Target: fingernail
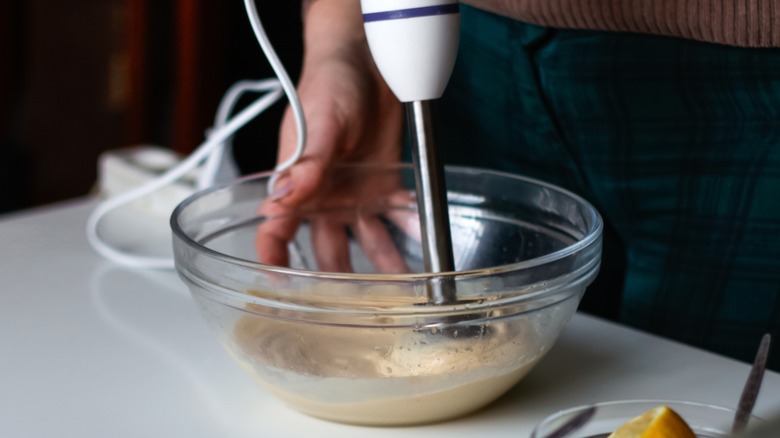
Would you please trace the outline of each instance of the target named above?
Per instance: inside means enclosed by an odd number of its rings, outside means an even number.
[[[292,190],[292,184],[289,182],[284,182],[279,186],[274,188],[274,189],[270,196],[271,201],[277,201],[282,198],[288,195]]]

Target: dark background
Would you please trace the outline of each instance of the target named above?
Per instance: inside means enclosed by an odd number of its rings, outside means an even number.
[[[146,0],[80,0],[69,2],[50,0],[6,0],[0,3],[0,123],[0,214],[89,194],[97,179],[97,158],[103,151],[135,145],[154,144],[187,154],[203,140],[205,131],[210,127],[219,101],[231,84],[240,79],[262,79],[273,75],[253,35],[241,1],[178,0],[173,2]],[[298,0],[276,2],[256,1],[266,31],[293,79],[297,79],[302,54],[300,6]],[[269,169],[275,159],[277,131],[284,103],[279,103],[242,130],[235,140],[237,153],[245,171]]]

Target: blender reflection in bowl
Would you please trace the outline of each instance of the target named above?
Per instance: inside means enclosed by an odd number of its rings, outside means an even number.
[[[193,195],[177,207],[171,220],[176,267],[207,321],[230,354],[269,391],[300,412],[333,421],[369,425],[405,425],[441,421],[463,415],[485,406],[514,386],[547,353],[576,309],[585,290],[598,272],[601,254],[602,219],[588,202],[569,192],[543,182],[509,174],[470,168],[446,168],[448,202],[456,272],[434,274],[424,273],[412,167],[404,165],[342,165],[328,173],[315,199],[293,211],[279,211],[271,200],[272,174],[255,175]],[[431,290],[442,287],[454,288],[456,300],[434,303]],[[286,267],[261,262],[272,258],[290,261]],[[279,242],[279,229],[293,236],[289,242]]]

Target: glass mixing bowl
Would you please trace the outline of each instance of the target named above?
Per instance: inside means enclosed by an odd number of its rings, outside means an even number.
[[[546,354],[576,309],[587,285],[594,279],[600,264],[602,223],[597,211],[581,197],[543,182],[504,173],[466,168],[447,168],[446,177],[456,271],[439,274],[423,273],[412,167],[404,165],[345,165],[328,172],[314,199],[293,212],[281,211],[270,193],[273,186],[284,187],[284,178],[276,183],[272,174],[262,174],[195,194],[177,207],[171,219],[176,267],[208,322],[231,355],[268,390],[296,409],[310,415],[339,422],[370,425],[402,425],[440,421],[480,409],[512,387]]]

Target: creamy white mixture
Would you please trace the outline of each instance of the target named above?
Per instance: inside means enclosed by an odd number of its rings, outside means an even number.
[[[545,352],[537,347],[533,321],[525,323],[496,321],[480,330],[465,333],[428,331],[413,331],[409,329],[337,327],[247,316],[238,321],[234,328],[234,339],[228,347],[239,360],[262,384],[292,407],[310,415],[340,422],[375,425],[401,425],[438,421],[462,415],[484,406],[507,391],[525,375]]]
[[[532,368],[536,360],[510,373],[482,380],[455,385],[445,390],[395,397],[377,397],[358,402],[344,403],[336,403],[302,397],[263,381],[270,390],[290,406],[309,415],[333,421],[362,425],[398,426],[425,423],[453,418],[469,413],[492,402],[513,386]]]

